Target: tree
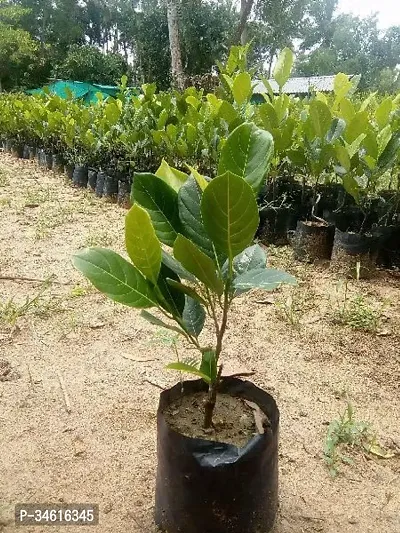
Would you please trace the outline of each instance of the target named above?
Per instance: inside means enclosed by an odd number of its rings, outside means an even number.
[[[0,0],[0,93],[3,86],[10,87],[18,83],[24,70],[30,60],[34,59],[37,49],[37,44],[31,37],[29,33],[18,26],[19,22],[27,11],[12,5],[6,0]]]
[[[185,83],[181,53],[181,47],[179,33],[178,10],[178,0],[167,0],[167,14],[169,38],[171,58],[171,70],[173,85],[177,88],[181,90],[184,88]]]
[[[88,45],[72,45],[69,49],[67,56],[63,62],[54,68],[54,76],[58,78],[94,83],[109,84],[114,85],[118,83],[123,75],[127,73],[128,67],[123,57],[119,54],[110,53],[106,54],[102,53],[99,49],[94,46]]]

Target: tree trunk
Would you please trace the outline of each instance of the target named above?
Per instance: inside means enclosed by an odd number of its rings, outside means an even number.
[[[179,30],[178,15],[177,2],[180,0],[167,0],[167,10],[168,24],[169,38],[171,57],[171,66],[173,87],[183,91],[185,82],[182,64]]]
[[[241,44],[243,47],[247,42],[248,38],[247,31],[247,22],[249,18],[255,0],[241,0],[240,20],[238,28],[236,34],[236,42]]]

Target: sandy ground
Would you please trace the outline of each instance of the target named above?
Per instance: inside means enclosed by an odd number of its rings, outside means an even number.
[[[171,336],[148,325],[135,311],[115,305],[93,290],[71,265],[72,252],[87,245],[106,245],[122,252],[124,210],[114,205],[106,204],[86,192],[75,190],[51,172],[39,171],[34,164],[0,155],[0,334],[0,359],[4,368],[0,388],[0,532],[14,532],[13,509],[17,502],[91,502],[100,504],[100,523],[95,530],[102,533],[153,533],[152,515],[155,471],[156,413],[159,389],[173,384],[178,376],[163,369],[165,363],[172,361]],[[324,532],[325,533],[400,533],[400,396],[399,392],[400,340],[399,277],[381,271],[375,280],[349,283],[349,295],[362,294],[380,316],[377,331],[370,333],[332,322],[333,312],[340,307],[344,287],[324,265],[312,267],[293,262],[289,249],[271,250],[271,263],[284,266],[299,278],[300,285],[292,294],[294,304],[281,311],[289,292],[254,292],[237,301],[226,339],[225,359],[232,369],[255,370],[254,382],[274,395],[281,410],[280,449],[280,510],[274,533]],[[347,400],[352,402],[358,420],[370,421],[382,446],[395,457],[386,460],[354,449],[352,465],[341,465],[339,476],[332,480],[322,456],[328,424],[346,410]],[[44,291],[41,283],[3,279],[15,276],[45,279],[56,276]],[[36,301],[21,310],[22,305],[42,292]],[[40,526],[25,531],[46,532],[48,528]],[[68,408],[60,380],[67,395]]]

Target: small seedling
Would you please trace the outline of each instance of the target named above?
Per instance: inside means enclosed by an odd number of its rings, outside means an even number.
[[[166,347],[170,347],[175,348],[178,342],[179,334],[174,334],[163,328],[161,328],[152,333],[152,337],[148,343],[152,345],[162,345]]]
[[[16,303],[13,298],[9,299],[4,302],[0,302],[0,321],[13,327],[16,323],[19,318],[26,315],[30,311],[37,306],[42,296],[51,284],[51,280],[46,280],[42,285],[39,290],[37,294],[32,298],[26,297],[25,302],[21,305]]]
[[[395,455],[385,452],[379,445],[376,439],[376,435],[372,430],[370,424],[363,421],[357,421],[355,417],[353,408],[350,402],[349,402],[344,413],[339,418],[332,421],[329,426],[323,450],[325,462],[332,477],[336,477],[339,472],[339,467],[340,463],[353,464],[353,459],[341,453],[342,449],[349,451],[354,449],[384,458],[390,458]]]

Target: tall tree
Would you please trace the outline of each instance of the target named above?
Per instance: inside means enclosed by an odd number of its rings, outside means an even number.
[[[181,45],[179,33],[178,4],[178,0],[167,0],[167,14],[169,38],[171,58],[171,69],[173,85],[179,90],[183,90],[185,85],[185,78],[182,64]]]

